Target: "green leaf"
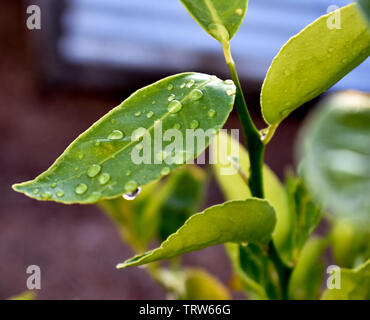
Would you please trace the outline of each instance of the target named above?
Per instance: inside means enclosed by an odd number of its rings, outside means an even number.
[[[323,16],[314,22],[288,41],[274,59],[264,82],[261,94],[261,105],[264,118],[271,125],[276,125],[289,115],[292,111],[309,101],[328,89],[366,59],[370,53],[370,37],[366,24],[360,16],[355,4],[351,4],[336,11]],[[340,15],[341,29],[328,28],[332,19]]]
[[[182,298],[185,300],[230,300],[231,298],[230,294],[228,290],[220,281],[210,274],[202,269],[197,269],[193,268],[186,270],[185,291],[185,296]]]
[[[339,217],[345,217],[363,226],[370,222],[370,153],[369,149],[370,143],[370,95],[356,92],[345,92],[343,93],[335,94],[323,102],[316,112],[309,120],[301,136],[305,139],[299,144],[303,147],[301,151],[303,160],[301,168],[302,174],[308,189],[312,195],[333,213]]]
[[[341,289],[328,289],[323,293],[322,300],[370,300],[370,259],[364,264],[355,269],[341,269]]]
[[[171,175],[166,183],[167,195],[159,208],[160,214],[159,240],[162,242],[181,227],[190,216],[197,212],[204,196],[206,175],[198,166],[186,166],[176,171]],[[154,195],[155,198],[158,195]]]
[[[73,142],[49,169],[32,181],[14,185],[14,190],[24,193],[28,196],[40,200],[51,200],[64,203],[94,203],[102,199],[113,198],[133,191],[137,188],[157,179],[162,175],[197,156],[209,144],[210,137],[206,137],[205,146],[200,146],[196,142],[194,148],[185,141],[187,129],[201,129],[210,135],[221,128],[228,117],[233,105],[235,86],[230,81],[224,82],[216,77],[197,73],[184,73],[165,78],[136,92],[93,125]],[[174,127],[182,136],[172,141],[162,141],[162,149],[159,142],[164,139],[160,133],[161,125],[163,133]],[[136,164],[145,151],[149,164]],[[138,158],[133,162],[132,154]]]
[[[368,0],[357,0],[358,3],[361,9],[368,21],[369,23],[370,21],[370,1]]]
[[[221,0],[180,0],[194,20],[210,35],[223,44],[229,42],[240,27],[247,9],[248,0],[227,0],[229,1]]]
[[[296,178],[292,172],[287,175],[286,188],[289,200],[288,202],[291,213],[290,215],[292,219],[291,223],[292,227],[290,231],[289,240],[285,242],[286,245],[284,249],[285,255],[289,257],[289,260],[296,261],[301,250],[309,237],[316,228],[320,221],[323,214],[322,209],[312,198],[308,192],[302,178]]]
[[[324,276],[324,265],[321,260],[328,242],[323,239],[318,237],[314,237],[307,242],[300,254],[298,262],[295,267],[289,283],[289,298],[297,300],[312,300],[318,297]]]
[[[32,291],[26,291],[20,294],[9,298],[8,300],[35,300],[36,298],[36,293]]]
[[[267,243],[275,226],[276,221],[274,209],[264,200],[251,198],[243,201],[233,201],[211,207],[200,213],[196,214],[189,218],[181,228],[177,232],[173,234],[158,248],[143,254],[134,257],[118,265],[117,268],[122,268],[140,265],[160,260],[174,257],[188,252],[202,249],[214,245],[230,242],[234,242]]]
[[[240,143],[222,131],[213,140],[211,146],[211,153],[214,172],[220,187],[224,195],[227,200],[241,200],[251,197],[251,193],[245,181],[249,176],[249,158],[248,153]],[[280,254],[289,236],[291,228],[291,219],[287,199],[287,195],[283,186],[273,172],[266,166],[264,166],[264,189],[266,198],[275,209],[277,217],[277,223],[273,237]],[[231,171],[232,167],[236,170]]]

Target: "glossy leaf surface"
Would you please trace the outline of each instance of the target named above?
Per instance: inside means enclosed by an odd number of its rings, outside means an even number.
[[[211,207],[200,213],[191,216],[179,230],[173,234],[158,248],[143,254],[134,257],[116,266],[119,268],[123,268],[131,266],[135,266],[173,257],[192,251],[199,250],[214,245],[230,242],[241,243],[239,242],[261,243],[266,244],[269,240],[276,223],[276,219],[274,209],[264,200],[252,198],[247,200],[237,201],[232,201]]]
[[[264,118],[270,125],[277,124],[285,118],[294,110],[317,96],[328,89],[366,59],[370,53],[370,37],[366,23],[359,13],[355,4],[351,4],[327,15],[321,17],[289,40],[274,59],[264,82],[261,94],[261,105]]]
[[[133,192],[137,188],[157,179],[185,162],[197,156],[209,142],[210,138],[206,136],[205,143],[202,150],[194,141],[195,148],[186,141],[186,130],[198,129],[216,131],[223,126],[234,104],[235,85],[229,81],[224,82],[213,76],[196,73],[186,73],[172,76],[159,81],[136,92],[93,125],[73,142],[49,169],[32,181],[14,185],[14,189],[38,200],[51,200],[64,203],[94,203],[102,199],[113,198],[125,193]],[[175,153],[173,138],[177,139]],[[171,133],[167,139],[165,133]]]
[[[180,0],[190,14],[204,30],[221,43],[226,43],[232,38],[239,28],[242,22],[247,9],[248,0],[227,0],[229,1],[221,0]]]

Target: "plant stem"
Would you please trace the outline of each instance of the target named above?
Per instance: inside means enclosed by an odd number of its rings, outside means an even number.
[[[247,106],[240,83],[235,64],[231,54],[229,42],[223,44],[223,48],[225,59],[230,71],[232,79],[235,84],[237,89],[235,103],[239,118],[241,122],[246,141],[247,148],[249,153],[250,169],[250,173],[248,183],[253,196],[259,198],[264,198],[263,183],[263,170],[264,158],[265,144],[249,113]],[[288,299],[288,290],[289,282],[292,270],[289,266],[288,268],[281,259],[272,239],[269,244],[269,250],[270,256],[279,277],[282,299]],[[277,126],[276,127],[270,128],[272,136]],[[267,142],[271,138],[269,134]]]
[[[264,144],[261,139],[260,133],[254,124],[249,113],[240,83],[235,64],[231,55],[229,43],[223,45],[225,58],[231,74],[232,79],[236,86],[237,91],[236,92],[235,104],[245,137],[250,160],[250,168],[249,185],[251,192],[254,197],[260,198],[264,198],[263,185],[263,174]]]

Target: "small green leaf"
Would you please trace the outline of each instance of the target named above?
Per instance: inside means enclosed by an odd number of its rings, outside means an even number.
[[[367,29],[367,25],[359,14],[355,4],[351,4],[336,11],[323,16],[304,29],[285,44],[273,61],[264,82],[261,94],[261,105],[264,118],[271,125],[279,123],[294,110],[317,96],[328,89],[366,59],[370,53],[370,35]],[[336,16],[340,17],[340,29],[333,28],[330,23]]]
[[[333,95],[322,103],[315,114],[309,119],[301,136],[305,139],[299,144],[303,146],[301,152],[303,160],[301,168],[303,178],[308,189],[312,195],[334,214],[341,217],[351,218],[352,222],[364,226],[370,222],[370,154],[369,150],[370,142],[370,95],[356,92],[345,92]]]
[[[227,200],[239,200],[251,197],[251,193],[245,181],[249,176],[249,158],[248,153],[239,142],[235,140],[222,131],[217,136],[212,143],[211,153],[214,172],[221,189],[224,195]],[[289,236],[291,228],[291,219],[287,199],[287,195],[283,186],[274,173],[266,166],[264,166],[264,189],[266,198],[275,209],[277,217],[277,223],[273,237],[280,254]]]
[[[211,207],[200,213],[196,214],[189,218],[181,228],[177,232],[173,234],[158,248],[143,254],[134,257],[118,265],[117,268],[122,268],[140,265],[160,260],[174,257],[188,252],[202,249],[214,245],[230,242],[239,242],[261,243],[266,244],[269,240],[276,223],[276,219],[274,209],[264,200],[251,198],[243,201],[232,201]]]
[[[292,227],[290,231],[290,235],[287,241],[284,250],[285,255],[289,257],[289,260],[296,261],[301,250],[309,237],[316,228],[320,221],[323,214],[322,209],[312,198],[306,189],[303,180],[300,178],[296,178],[293,173],[288,173],[286,181],[286,188],[289,200],[288,202],[291,213],[290,215],[292,219],[291,223]]]
[[[360,7],[362,11],[366,17],[369,23],[370,21],[370,1],[368,0],[357,0]]]
[[[341,269],[341,289],[328,289],[323,293],[322,300],[370,300],[370,259],[364,264],[355,269]]]
[[[217,279],[213,276],[207,272],[201,269],[196,269],[192,268],[186,270],[185,290],[185,296],[182,298],[185,300],[230,300],[231,298],[230,294],[227,288]]]
[[[297,300],[312,300],[318,297],[324,276],[324,265],[321,261],[321,258],[324,252],[328,242],[323,239],[318,237],[314,237],[307,242],[301,252],[297,263],[295,267],[289,283],[289,298]]]
[[[8,300],[35,300],[36,298],[36,293],[32,291],[26,291],[20,294],[9,298]]]
[[[209,144],[210,137],[206,136],[205,146],[201,149],[195,142],[195,149],[186,139],[186,129],[202,129],[206,133],[217,132],[224,124],[232,108],[235,96],[228,94],[235,87],[230,81],[224,82],[214,76],[196,73],[184,73],[165,78],[136,92],[93,125],[73,142],[48,170],[32,181],[14,185],[14,189],[38,200],[51,200],[64,203],[94,203],[102,199],[113,198],[132,191],[168,173],[173,169],[197,156]],[[163,134],[169,129],[176,129],[182,134],[175,143],[170,139],[165,140],[160,131],[161,125]],[[215,115],[209,118],[208,111],[214,109]],[[136,160],[150,162],[138,165]],[[176,144],[176,154],[172,156],[174,144]],[[147,153],[145,159],[141,159],[143,151]],[[136,154],[137,159],[133,161],[132,154]],[[178,150],[179,145],[183,146],[183,150]],[[159,141],[163,141],[161,149]]]
[[[221,0],[180,0],[195,21],[210,35],[223,44],[229,42],[240,27],[247,9],[248,0],[227,0],[229,1]]]

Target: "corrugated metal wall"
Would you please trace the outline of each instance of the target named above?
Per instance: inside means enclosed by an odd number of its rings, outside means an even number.
[[[178,0],[67,0],[68,6],[62,17],[63,35],[59,43],[59,49],[62,56],[71,62],[113,65],[120,67],[130,66],[137,68],[167,68],[173,70],[193,70],[200,56],[215,56],[221,54],[219,44],[211,38],[193,22]],[[328,7],[332,5],[343,6],[353,1],[345,0],[250,0],[248,14],[240,30],[232,41],[232,48],[242,77],[262,80],[273,58],[287,40],[305,26],[327,12]],[[369,59],[334,87],[340,89],[350,88],[370,91],[369,75],[370,71],[370,61]]]

